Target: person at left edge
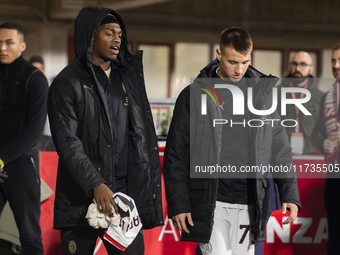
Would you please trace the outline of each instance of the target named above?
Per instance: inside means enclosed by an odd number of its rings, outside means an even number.
[[[147,98],[143,76],[142,52],[130,52],[128,48],[127,32],[123,21],[119,14],[113,10],[103,7],[88,7],[81,10],[76,18],[74,40],[76,58],[55,78],[50,88],[48,102],[48,111],[52,136],[59,157],[54,214],[54,228],[61,230],[61,238],[65,254],[93,254],[97,238],[103,238],[104,229],[97,230],[89,226],[85,218],[88,207],[94,199],[104,212],[111,212],[110,204],[117,210],[112,194],[116,192],[122,192],[133,198],[136,204],[144,229],[152,228],[163,224],[161,188],[161,177],[157,141],[150,106]],[[144,254],[143,236],[141,232],[123,254]],[[105,248],[109,254],[122,254],[104,239]]]
[[[22,54],[26,47],[23,30],[18,24],[7,22],[0,25],[0,138],[0,168],[4,169],[8,176],[0,186],[0,213],[8,200],[18,227],[23,254],[28,255],[43,254],[40,223],[40,181],[38,165],[39,155],[36,147],[38,140],[42,133],[47,114],[47,100],[48,86],[47,79],[41,71],[31,65],[23,58]]]

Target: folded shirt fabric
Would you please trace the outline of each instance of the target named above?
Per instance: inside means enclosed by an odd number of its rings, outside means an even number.
[[[109,215],[98,211],[96,202],[92,203],[89,207],[86,215],[89,225],[97,229],[102,228],[108,229],[104,233],[104,239],[124,252],[129,245],[130,245],[135,238],[142,227],[142,225],[135,203],[133,199],[127,195],[120,192],[118,192],[112,195],[118,207],[119,213],[120,214],[116,214],[112,206],[112,211],[113,215]]]

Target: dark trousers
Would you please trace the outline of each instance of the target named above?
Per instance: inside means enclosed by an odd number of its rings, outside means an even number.
[[[23,255],[43,255],[43,249],[41,236],[40,219],[40,212],[41,208],[40,199],[40,178],[38,168],[38,152],[34,151],[29,155],[25,155],[5,166],[4,170],[8,173],[8,178],[2,183],[0,183],[0,215],[2,211],[7,201],[8,201],[13,213],[19,232]]]
[[[340,253],[340,204],[339,200],[340,194],[340,179],[326,179],[324,197],[326,210],[327,214],[328,230],[328,236],[327,251],[329,255],[339,255]]]
[[[60,234],[61,239],[63,247],[63,255],[92,255],[94,251],[96,244],[97,239],[99,236],[102,240],[108,254],[111,255],[144,255],[144,244],[143,235],[141,230],[134,240],[128,247],[124,252],[120,250],[105,240],[104,240],[103,236],[105,229],[95,229],[89,226],[90,227],[81,227],[67,228],[61,229]]]

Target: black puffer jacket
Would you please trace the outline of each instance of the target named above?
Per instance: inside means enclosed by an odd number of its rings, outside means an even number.
[[[118,65],[129,99],[129,144],[128,167],[128,194],[135,200],[144,228],[151,228],[163,224],[161,188],[161,177],[157,141],[151,112],[145,89],[142,62],[142,52],[131,53],[128,49],[128,41],[124,23],[120,16],[113,10],[101,7],[90,7],[82,10],[77,17],[75,25],[75,45],[76,59],[61,72],[55,79],[50,89],[48,102],[49,118],[53,138],[59,157],[54,215],[54,228],[58,229],[72,226],[88,226],[85,216],[87,209],[93,198],[93,188],[103,182],[115,193],[115,142],[113,138],[113,120],[109,112],[103,89],[96,78],[91,60],[93,36],[100,23],[108,13],[114,14],[120,23],[123,34],[121,47],[118,57]]]
[[[190,234],[182,234],[182,241],[209,242],[213,224],[213,217],[217,195],[217,188],[218,182],[216,178],[190,178],[190,162],[201,162],[205,164],[214,165],[219,162],[219,156],[221,148],[222,132],[212,125],[212,119],[221,119],[221,108],[214,105],[213,100],[208,100],[207,115],[211,119],[205,119],[189,109],[199,109],[191,107],[196,104],[192,100],[200,97],[189,95],[198,90],[191,89],[198,84],[194,83],[185,88],[177,99],[173,117],[168,136],[164,159],[164,175],[169,217],[182,213],[191,212],[194,223],[194,227],[189,226]],[[284,127],[277,125],[277,120],[274,125],[267,123],[262,127],[249,128],[249,165],[279,165],[290,166],[293,162],[291,150]],[[256,198],[254,212],[251,212],[254,233],[257,240],[263,241],[265,237],[265,224],[268,211],[268,195],[269,183],[265,174],[257,173],[255,177],[251,180]],[[272,98],[272,89],[278,78],[265,76],[250,66],[244,77],[252,79],[253,95],[255,109],[270,109]],[[280,195],[281,203],[288,202],[294,203],[301,209],[295,173],[283,175],[276,176],[275,181],[277,183]],[[220,65],[216,59],[202,70],[198,78],[207,78],[212,77],[214,71]],[[250,119],[280,119],[276,111],[269,116],[250,116]],[[190,134],[189,130],[203,134],[200,139],[194,139],[195,135]],[[190,124],[195,126],[190,130]]]

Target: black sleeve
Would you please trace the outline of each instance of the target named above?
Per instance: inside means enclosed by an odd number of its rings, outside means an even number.
[[[318,150],[324,154],[326,154],[323,148],[323,145],[324,141],[327,137],[326,130],[325,131],[324,112],[324,106],[326,95],[327,94],[324,94],[320,102],[320,107],[318,119],[314,128],[312,132],[312,140],[314,145]]]
[[[36,70],[30,77],[27,83],[28,104],[26,124],[23,130],[19,136],[7,147],[0,152],[1,158],[5,164],[7,164],[18,158],[28,151],[36,145],[39,139],[42,134],[46,121],[47,113],[47,105],[48,83],[46,78],[44,74],[40,71]]]
[[[273,129],[272,151],[271,164],[274,166],[286,166],[291,169],[293,169],[293,160],[291,147],[288,138],[287,134],[283,126],[276,123]],[[301,206],[297,181],[296,174],[293,170],[287,173],[283,173],[273,174],[274,180],[278,187],[280,198],[281,203],[293,203],[297,205],[299,210],[301,210]],[[275,111],[272,118],[275,119],[279,119],[279,114]]]
[[[167,139],[164,157],[163,170],[168,208],[168,214],[170,218],[177,214],[191,212],[191,209],[187,185],[190,171],[189,167],[190,157],[190,109],[188,93],[189,89],[187,87],[179,96],[176,102],[175,108]]]
[[[48,110],[50,125],[53,141],[54,141],[59,158],[65,167],[63,170],[67,171],[80,186],[86,195],[91,195],[93,188],[101,183],[105,183],[106,182],[94,166],[89,158],[84,151],[83,145],[77,134],[79,123],[79,115],[77,114],[77,110],[80,103],[78,98],[80,98],[81,91],[77,94],[76,86],[69,81],[63,81],[56,78],[50,88],[48,99]],[[79,91],[81,86],[79,84]],[[72,81],[75,83],[78,81]]]

